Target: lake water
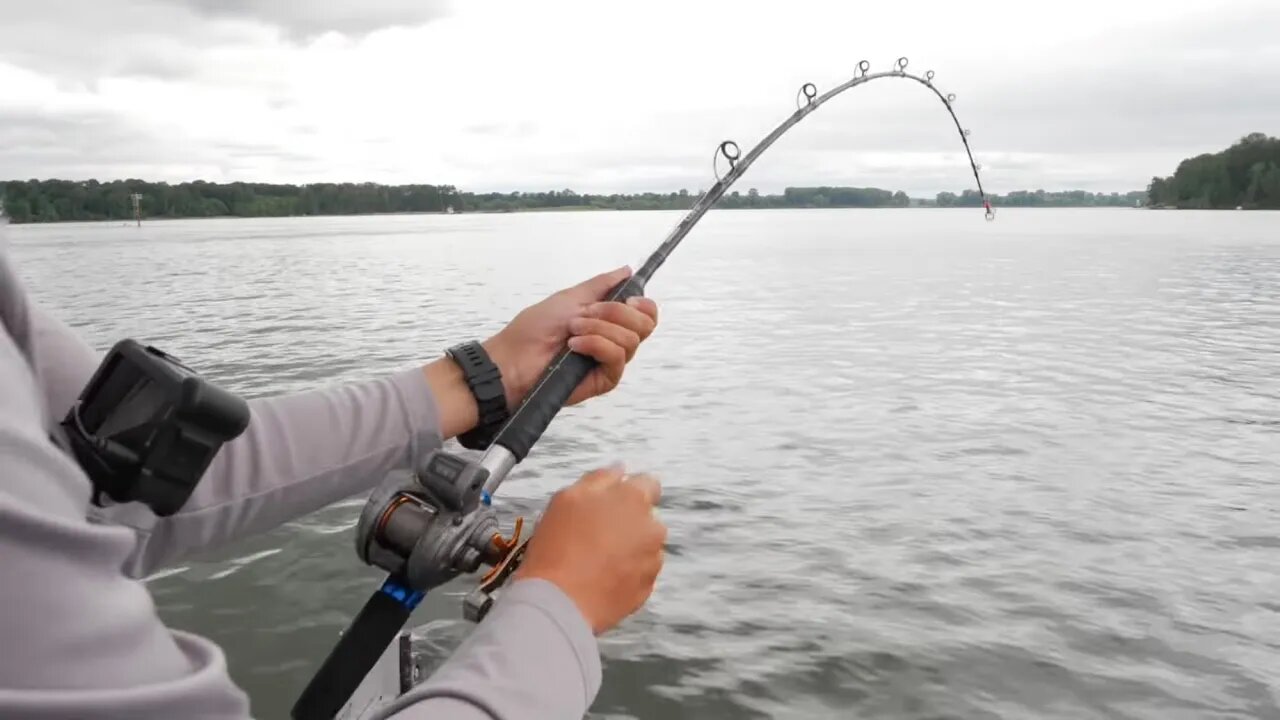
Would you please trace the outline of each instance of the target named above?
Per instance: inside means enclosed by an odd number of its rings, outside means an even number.
[[[601,642],[606,677],[593,718],[1280,718],[1280,213],[1004,209],[992,224],[977,210],[723,211],[707,216],[650,286],[663,320],[615,393],[563,414],[501,492],[502,512],[535,512],[552,490],[615,458],[660,474],[667,488],[660,513],[671,528],[669,561],[649,606]],[[642,259],[680,217],[673,212],[184,221],[10,228],[11,251],[36,294],[104,349],[123,335],[150,341],[246,395],[287,392],[421,364],[455,341],[487,335],[525,304],[598,271]],[[280,718],[381,576],[354,556],[351,532],[362,500],[356,498],[197,560],[149,583],[168,622],[221,642],[259,717]],[[418,609],[438,658],[464,635],[459,582]]]

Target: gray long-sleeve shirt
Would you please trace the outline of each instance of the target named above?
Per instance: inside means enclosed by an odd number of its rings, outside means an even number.
[[[68,328],[30,301],[7,258],[0,224],[0,718],[154,719],[251,717],[247,696],[231,682],[221,650],[209,640],[164,626],[141,577],[188,554],[265,530],[370,488],[390,470],[411,467],[415,459],[441,444],[436,406],[419,368],[371,381],[252,401],[250,428],[221,451],[189,501],[175,516],[158,518],[138,502],[98,509],[90,503],[90,481],[72,458],[50,441],[49,430],[64,416],[98,364],[99,357]],[[553,585],[539,579],[512,584],[487,618],[433,676],[377,716],[396,719],[493,720],[582,718],[599,688],[601,669],[595,637],[572,601]]]

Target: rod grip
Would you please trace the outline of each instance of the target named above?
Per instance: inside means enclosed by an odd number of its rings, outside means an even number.
[[[523,460],[579,385],[598,363],[592,358],[566,349],[555,357],[517,411],[494,439],[493,444],[499,445],[511,452],[518,463]],[[633,275],[613,289],[606,297],[606,301],[624,302],[631,297],[644,295],[644,281]]]
[[[389,594],[388,586],[384,585],[370,597],[307,686],[293,707],[290,716],[295,720],[332,720],[350,700],[353,694],[407,622],[416,603],[410,604]]]

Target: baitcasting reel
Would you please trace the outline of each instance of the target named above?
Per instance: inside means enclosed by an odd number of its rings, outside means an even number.
[[[356,551],[362,561],[387,571],[410,592],[425,593],[462,574],[476,572],[483,565],[493,566],[481,583],[464,601],[464,616],[475,623],[481,621],[493,603],[493,595],[517,568],[525,547],[520,537],[524,518],[518,518],[511,538],[504,537],[484,486],[491,473],[479,463],[438,449],[427,457],[416,474],[408,479],[391,477],[372,493],[360,516],[356,531]]]

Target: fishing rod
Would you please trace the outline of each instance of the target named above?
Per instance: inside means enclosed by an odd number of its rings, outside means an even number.
[[[502,535],[491,498],[508,475],[527,455],[576,388],[597,364],[593,358],[563,348],[477,461],[441,450],[432,452],[409,479],[389,478],[370,495],[356,528],[356,552],[363,561],[390,573],[357,615],[296,702],[291,715],[297,720],[328,720],[344,710],[361,712],[349,705],[352,695],[398,634],[426,593],[458,576],[491,566],[477,588],[464,598],[464,617],[478,623],[494,603],[496,593],[520,564],[529,538],[520,539],[524,518],[518,518],[511,538]],[[954,111],[955,94],[943,94],[933,83],[933,70],[919,76],[907,72],[908,58],[900,57],[891,70],[871,74],[869,61],[861,61],[853,78],[821,95],[812,83],[805,83],[796,95],[798,109],[744,156],[733,140],[722,141],[712,158],[717,179],[637,271],[611,291],[606,300],[620,302],[643,294],[645,286],[701,218],[774,142],[824,103],[850,89],[881,78],[912,79],[929,89],[942,101],[962,140],[988,220],[994,220],[994,211],[981,185],[980,167],[974,160],[968,140],[970,132],[962,127]],[[722,178],[718,172],[722,157],[730,169]],[[408,690],[412,679],[401,678],[401,692]]]

